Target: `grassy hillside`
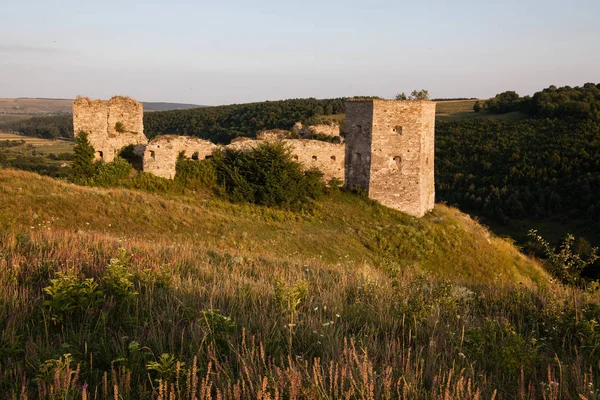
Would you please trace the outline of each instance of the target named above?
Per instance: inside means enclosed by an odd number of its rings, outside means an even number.
[[[337,191],[318,203],[310,214],[300,215],[292,212],[249,205],[233,204],[210,195],[171,196],[171,198],[140,192],[117,189],[86,188],[23,172],[4,170],[0,174],[2,214],[11,225],[28,230],[43,221],[53,221],[52,229],[89,231],[157,241],[188,242],[208,248],[233,251],[243,255],[263,256],[285,261],[318,259],[334,263],[339,261],[379,263],[384,260],[429,271],[433,274],[473,283],[509,283],[522,282],[528,284],[541,278],[540,269],[501,239],[492,237],[485,229],[457,210],[439,205],[434,212],[422,219],[413,218],[347,193]]]
[[[592,291],[568,291],[552,282],[540,266],[457,210],[440,205],[423,219],[415,219],[349,193],[334,191],[317,203],[313,211],[301,214],[250,205],[234,205],[207,193],[163,196],[127,190],[81,187],[26,172],[0,170],[0,350],[0,392],[8,399],[25,393],[31,398],[158,398],[211,398],[308,399],[335,398],[471,399],[548,398],[595,398],[595,388],[600,382],[597,346],[600,340],[598,295]],[[578,313],[573,310],[572,295],[577,299]]]

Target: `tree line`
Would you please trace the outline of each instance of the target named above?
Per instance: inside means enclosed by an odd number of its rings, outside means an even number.
[[[522,97],[514,91],[505,91],[482,103],[477,101],[474,106],[474,111],[486,110],[492,113],[499,114],[518,111],[526,113],[529,117],[538,118],[584,119],[600,120],[600,84],[587,83],[582,86],[571,87],[567,86],[558,88],[553,85],[531,96]]]

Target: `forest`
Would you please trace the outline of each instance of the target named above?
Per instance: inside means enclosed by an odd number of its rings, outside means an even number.
[[[529,119],[518,122],[504,122],[484,119],[436,124],[436,199],[457,205],[462,209],[492,218],[504,223],[509,223],[511,219],[546,217],[561,212],[597,222],[600,218],[600,125],[594,120]]]
[[[26,136],[43,138],[47,139],[64,138],[73,138],[73,123],[71,115],[60,115],[58,116],[40,116],[9,123],[0,124],[0,131],[17,132]]]

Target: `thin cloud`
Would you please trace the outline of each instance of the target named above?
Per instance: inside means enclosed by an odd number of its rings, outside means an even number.
[[[0,44],[0,54],[11,54],[15,55],[28,54],[71,54],[76,52],[70,50],[52,47],[48,46],[44,46],[18,45],[14,45]]]

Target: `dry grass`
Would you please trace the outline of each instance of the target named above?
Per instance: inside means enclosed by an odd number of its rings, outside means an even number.
[[[0,397],[57,399],[153,398],[158,399],[338,399],[581,399],[594,399],[600,379],[597,346],[600,340],[598,295],[594,292],[575,292],[582,318],[576,319],[569,293],[550,280],[537,264],[457,210],[442,206],[419,221],[344,192],[335,192],[304,215],[247,205],[232,205],[207,194],[165,197],[120,189],[83,188],[24,172],[0,170],[0,323]],[[60,272],[71,273],[80,280],[93,278],[103,292],[98,305],[81,307],[86,292],[63,292],[68,305],[62,319],[52,322],[63,306],[43,290]],[[126,297],[115,297],[114,283],[131,285]],[[107,279],[110,265],[121,265],[111,280]],[[114,262],[122,247],[129,256]]]
[[[39,230],[26,234],[3,234],[0,247],[1,281],[4,291],[0,294],[3,354],[0,358],[0,388],[7,397],[23,392],[43,398],[232,398],[290,399],[347,398],[455,399],[524,398],[570,398],[579,393],[590,396],[598,382],[598,367],[586,364],[587,356],[573,344],[578,333],[556,323],[569,319],[568,298],[558,286],[547,286],[544,290],[501,289],[492,285],[468,286],[436,279],[409,269],[398,270],[375,267],[368,263],[341,262],[333,264],[315,260],[308,264],[286,262],[207,251],[190,244],[158,244],[152,241],[117,238],[110,235]],[[101,281],[107,264],[122,246],[133,257],[128,265],[138,294],[118,312],[110,298],[100,311],[88,310],[88,317],[57,326],[50,321],[42,290],[57,271],[69,271]],[[292,312],[277,294],[281,281],[287,291],[302,281],[307,291]],[[230,332],[208,320],[200,310],[215,310],[233,320],[236,326]],[[161,353],[173,355],[173,364],[164,363],[161,375],[145,367],[150,362],[159,362]],[[166,271],[168,284],[147,286],[143,277],[158,277]],[[551,339],[544,324],[560,327]],[[580,305],[585,306],[593,299],[580,293]],[[42,364],[55,365],[47,374]]]
[[[384,260],[442,275],[452,274],[455,278],[478,283],[485,282],[503,284],[521,282],[529,287],[546,276],[537,264],[523,256],[513,247],[490,233],[477,223],[455,209],[440,205],[423,219],[417,219],[343,192],[336,191],[318,203],[311,212],[301,214],[246,204],[233,204],[206,194],[192,193],[182,196],[163,196],[121,189],[106,189],[82,187],[25,172],[5,170],[0,172],[0,183],[4,188],[0,195],[3,212],[11,225],[23,229],[35,229],[41,221],[55,220],[52,225],[53,229],[87,231],[167,242],[191,242],[206,248],[227,250],[241,255],[270,257],[282,260],[313,260],[363,262],[380,262]]]

